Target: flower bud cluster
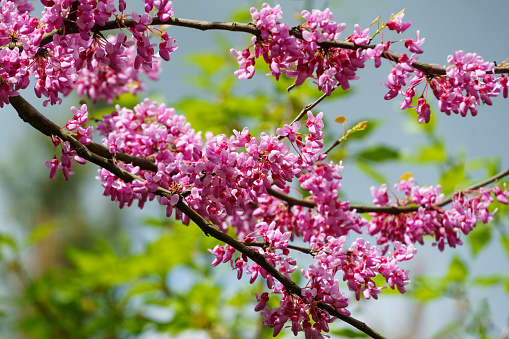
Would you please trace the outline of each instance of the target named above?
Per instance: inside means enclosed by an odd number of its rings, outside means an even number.
[[[279,5],[273,8],[265,3],[260,11],[255,8],[251,8],[251,15],[255,24],[261,31],[261,38],[253,37],[252,41],[254,50],[250,52],[251,46],[241,52],[231,49],[232,54],[237,57],[240,69],[234,73],[241,79],[250,79],[254,74],[255,59],[261,55],[270,67],[270,74],[278,80],[281,74],[291,78],[296,78],[295,86],[301,85],[308,77],[314,79],[320,90],[330,95],[331,91],[339,86],[345,89],[349,88],[349,81],[357,79],[356,72],[358,68],[363,68],[367,59],[362,51],[346,50],[335,48],[323,49],[317,44],[326,41],[333,41],[338,39],[346,28],[346,24],[332,21],[333,16],[329,8],[324,11],[314,10],[310,12],[304,10],[301,14],[305,22],[298,27],[302,34],[302,40],[290,34],[289,24],[278,22],[283,16]],[[348,38],[357,44],[366,44],[369,40],[369,29],[361,30],[359,26],[355,26],[355,33]]]
[[[112,103],[113,99],[125,93],[131,93],[135,95],[140,92],[144,92],[146,89],[140,75],[145,74],[150,80],[158,80],[158,74],[161,70],[160,67],[161,61],[157,58],[152,64],[152,68],[147,70],[135,67],[135,60],[137,53],[132,41],[128,41],[125,33],[121,31],[117,36],[109,36],[106,43],[100,39],[96,39],[96,47],[85,50],[80,53],[79,72],[79,76],[75,83],[78,95],[85,95],[92,99],[94,103],[101,99],[108,103]]]
[[[461,233],[467,235],[475,226],[478,221],[485,223],[493,219],[493,213],[490,213],[488,208],[495,198],[501,203],[507,204],[508,191],[497,187],[491,189],[481,188],[475,191],[456,193],[448,210],[438,206],[444,196],[441,192],[441,185],[421,187],[415,184],[415,179],[402,180],[394,186],[396,190],[404,193],[405,197],[390,202],[387,186],[383,185],[378,189],[371,187],[374,203],[378,206],[400,206],[415,205],[419,206],[417,212],[407,213],[402,213],[395,215],[384,213],[371,213],[372,218],[368,226],[368,233],[377,237],[377,244],[386,245],[393,242],[400,242],[409,246],[417,242],[423,245],[425,236],[431,236],[436,241],[432,244],[438,246],[439,250],[443,251],[446,245],[453,247],[462,244]]]
[[[313,244],[312,249],[316,251],[314,262],[307,270],[301,269],[302,276],[308,281],[300,296],[288,292],[282,284],[277,281],[256,263],[250,265],[242,254],[235,259],[235,250],[228,245],[222,246],[217,245],[213,250],[209,250],[215,257],[212,263],[213,266],[229,261],[233,269],[237,271],[237,278],[241,278],[244,269],[251,274],[250,283],[254,282],[259,275],[265,279],[271,292],[265,292],[258,296],[255,311],[260,312],[266,326],[273,328],[273,336],[277,335],[287,322],[291,322],[290,326],[293,333],[304,332],[307,338],[322,337],[322,333],[329,331],[328,323],[334,320],[329,313],[317,307],[317,301],[322,301],[331,305],[339,314],[351,315],[347,308],[350,299],[340,290],[341,280],[346,282],[346,286],[355,293],[358,301],[361,295],[366,299],[376,298],[388,286],[378,287],[372,278],[381,275],[392,289],[397,288],[401,293],[405,293],[405,286],[409,283],[408,272],[401,269],[397,263],[412,259],[416,251],[413,245],[405,246],[398,242],[394,243],[394,251],[386,256],[382,255],[382,251],[360,238],[353,242],[350,248],[346,250],[342,247],[347,239],[343,236],[336,238],[329,235],[324,244]],[[262,236],[266,246],[258,251],[285,276],[297,269],[295,260],[288,255],[287,243],[290,238],[290,232],[281,233],[273,222],[269,225],[263,222],[258,225],[259,231],[245,240],[246,245]],[[279,307],[270,308],[267,304],[271,294],[281,295],[282,299]],[[275,251],[280,249],[281,253]]]

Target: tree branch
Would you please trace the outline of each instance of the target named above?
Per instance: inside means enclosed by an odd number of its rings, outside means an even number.
[[[221,30],[248,33],[257,36],[261,36],[261,31],[252,23],[224,22],[214,22],[172,17],[163,23],[158,17],[153,17],[151,25],[169,25],[196,29],[204,31],[209,30]],[[44,34],[41,40],[40,47],[52,42],[54,34],[73,34],[79,32],[78,27],[75,23],[67,21],[63,27]],[[328,48],[339,48],[352,50],[374,48],[377,46],[373,45],[356,45],[351,42],[337,40],[333,41],[326,41],[318,43],[321,47]],[[96,24],[91,31],[96,33],[114,29],[134,27],[135,23],[133,20],[110,20],[103,26]],[[420,62],[413,62],[412,66],[428,75],[446,75],[446,67],[439,66]],[[398,62],[400,55],[392,52],[386,51],[381,55],[386,59],[396,62]],[[295,26],[290,29],[290,34],[300,39],[303,39],[302,32],[299,26]],[[499,66],[494,69],[495,74],[509,73],[509,67],[501,67]],[[20,49],[22,49],[22,43],[10,44]]]
[[[103,161],[98,165],[107,169],[125,181],[130,182],[120,173],[115,173],[112,169],[117,167],[112,160],[118,160],[138,166],[143,170],[157,171],[156,165],[149,159],[136,157],[123,153],[117,152],[116,155],[111,154],[107,148],[93,142],[86,146],[80,143],[70,134],[64,131],[59,127],[40,113],[24,99],[20,96],[15,97],[11,97],[11,104],[18,112],[22,120],[28,123],[45,135],[49,136],[54,135],[58,136],[65,141],[69,141],[76,151],[80,148],[84,148],[83,152],[88,152],[92,158],[94,156],[106,159],[107,163]],[[420,206],[378,206],[350,205],[350,210],[356,210],[357,213],[370,213],[368,212],[391,214],[411,213],[417,211]],[[268,187],[267,193],[281,200],[286,202],[291,206],[296,205],[311,208],[316,207],[316,202],[309,200],[296,198]],[[464,189],[467,190],[474,190],[492,183],[501,178],[509,175],[509,168],[494,176],[481,182]],[[453,195],[439,203],[431,206],[442,207],[452,202]],[[306,106],[316,106],[319,102],[317,99],[313,104]],[[114,167],[108,168],[110,162]],[[80,154],[83,158],[88,159],[88,158]]]
[[[248,33],[257,36],[261,36],[261,31],[252,23],[224,22],[213,22],[171,17],[167,21],[163,22],[157,17],[153,17],[151,25],[169,25],[196,29],[204,31],[209,30],[221,30]],[[78,26],[73,22],[69,21],[65,21],[63,27],[44,34],[40,44],[41,47],[53,41],[54,34],[65,35],[79,33]],[[121,20],[117,19],[106,22],[104,26],[95,24],[91,31],[95,33],[116,29],[134,27],[136,23],[132,20]],[[377,46],[368,44],[362,45],[356,45],[351,42],[337,40],[333,41],[324,41],[317,44],[324,48],[339,48],[352,50],[374,48]],[[413,62],[412,66],[428,75],[446,75],[446,67],[439,66],[420,62]],[[398,62],[400,55],[386,50],[381,56],[390,61]],[[290,29],[290,34],[300,39],[303,39],[302,32],[299,26],[295,26]],[[509,73],[509,66],[503,67],[498,66],[492,71],[496,74]],[[2,47],[14,48],[17,47],[21,50],[23,49],[22,43],[18,42],[9,44]]]
[[[59,127],[40,113],[23,98],[20,96],[15,97],[11,97],[11,104],[18,112],[22,120],[28,123],[47,136],[56,135],[65,141],[69,141],[74,149],[83,148],[83,152],[88,153],[90,157],[97,157],[106,159],[99,164],[90,160],[100,166],[105,168],[127,182],[126,177],[121,173],[116,173],[111,169],[121,169],[113,163],[115,159],[138,166],[143,170],[158,171],[155,163],[149,159],[136,157],[123,153],[117,152],[116,155],[111,154],[107,148],[93,142],[86,146],[78,142],[71,134],[64,131]],[[420,206],[378,206],[350,205],[350,210],[356,210],[357,213],[370,213],[368,212],[391,214],[411,213],[417,211]],[[296,198],[268,187],[267,193],[281,200],[286,202],[291,206],[296,205],[311,208],[316,207],[316,202],[309,200]],[[501,178],[509,175],[509,168],[494,176],[467,188],[465,190],[474,190],[492,183]],[[453,195],[439,203],[431,206],[442,207],[452,202]],[[88,158],[78,152],[83,158],[88,159]],[[108,168],[109,164],[113,164],[114,167]],[[313,105],[317,105],[319,101],[317,100]]]
[[[287,244],[287,249],[291,249],[307,254],[314,256],[320,251],[304,247]],[[269,244],[265,242],[243,242],[247,245],[253,247],[257,247],[266,248]]]
[[[18,113],[21,119],[29,124],[47,136],[55,135],[66,141],[70,142],[73,149],[83,158],[106,169],[121,179],[126,182],[131,182],[136,179],[143,181],[141,178],[119,167],[111,160],[96,154],[89,150],[86,146],[82,144],[71,134],[63,130],[39,112],[21,96],[11,97],[11,103]],[[224,233],[216,227],[208,222],[186,203],[181,195],[179,200],[175,207],[191,219],[206,234],[231,246],[258,264],[277,280],[283,284],[287,292],[302,297],[302,289],[293,281],[285,276],[277,269],[268,263],[261,253]],[[374,338],[381,339],[385,338],[364,323],[352,317],[343,315],[337,312],[333,306],[323,302],[318,302],[317,306],[332,315],[353,326],[363,332]],[[174,193],[160,187],[153,194],[169,197],[173,195]]]
[[[368,213],[372,212],[377,213],[393,214],[393,215],[416,212],[420,206],[374,206],[354,205],[350,204],[350,210],[356,210],[357,213]],[[271,188],[268,188],[266,193],[286,202],[291,206],[295,205],[304,207],[313,208],[317,206],[315,202],[307,199],[299,199],[275,190]],[[494,182],[504,177],[509,175],[509,168],[489,178],[460,191],[469,191],[478,189]],[[454,194],[448,198],[436,204],[431,205],[431,208],[436,207],[442,207],[452,202]]]

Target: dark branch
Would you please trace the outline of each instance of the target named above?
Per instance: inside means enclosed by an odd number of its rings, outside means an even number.
[[[53,135],[57,136],[66,141],[69,141],[72,147],[81,157],[106,169],[118,177],[126,182],[131,182],[136,179],[144,181],[141,178],[126,171],[119,167],[111,160],[96,154],[92,152],[69,133],[63,130],[39,112],[21,96],[18,96],[10,98],[12,106],[16,109],[20,118],[44,134],[49,136]],[[277,269],[268,263],[262,254],[224,233],[216,227],[208,222],[189,206],[185,202],[182,195],[175,206],[192,220],[206,234],[231,246],[248,257],[259,265],[276,279],[283,284],[287,292],[302,297],[302,289],[294,282],[285,276]],[[336,311],[334,307],[324,302],[318,302],[317,306],[325,310],[330,314],[340,319],[372,337],[372,338],[383,339],[385,338],[372,329],[364,323],[352,317],[342,315]],[[154,193],[161,196],[170,196],[174,193],[160,187]]]
[[[420,206],[374,206],[354,205],[350,204],[350,210],[356,210],[357,213],[381,213],[397,215],[398,214],[416,212]],[[296,198],[270,188],[267,189],[267,193],[283,201],[287,202],[290,207],[295,205],[311,208],[317,207],[316,202],[305,199]],[[490,184],[504,177],[509,175],[509,169],[507,169],[494,176],[460,191],[471,191]],[[454,195],[455,194],[437,204],[432,205],[431,208],[438,207],[442,207],[452,202]]]
[[[305,106],[297,116],[290,124],[291,125],[297,121],[300,121],[305,114],[310,111],[315,107],[329,95],[326,94],[324,94],[314,102]]]
[[[309,254],[313,256],[317,254],[320,251],[304,247],[297,246],[289,244],[287,244],[287,248],[290,249],[302,252],[302,253]],[[264,242],[245,242],[246,245],[253,247],[257,247],[266,248],[268,247],[268,243]]]
[[[184,27],[196,29],[204,31],[207,30],[222,30],[248,33],[257,36],[261,36],[261,30],[251,23],[223,22],[213,22],[171,17],[168,21],[162,22],[158,17],[154,17],[151,25],[168,25]],[[54,34],[73,34],[79,32],[78,27],[74,22],[66,21],[64,27],[52,31],[43,35],[40,46],[43,46],[53,41]],[[97,33],[109,30],[134,27],[135,23],[133,20],[114,20],[106,22],[104,26],[96,25],[92,28],[92,32]],[[334,41],[325,41],[317,44],[322,47],[327,48],[338,48],[354,50],[361,49],[375,48],[375,45],[356,45],[350,42],[336,40]],[[419,62],[414,62],[412,66],[428,75],[445,75],[447,71],[445,67]],[[388,51],[381,54],[384,58],[395,62],[399,59],[400,55]],[[290,34],[298,38],[302,39],[302,32],[297,25],[290,30]],[[495,74],[509,73],[509,67],[495,67],[494,72]],[[11,48],[17,47],[21,50],[23,48],[21,43],[7,45]]]

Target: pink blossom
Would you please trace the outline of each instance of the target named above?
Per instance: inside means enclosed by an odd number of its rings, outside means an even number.
[[[416,40],[408,39],[405,42],[405,46],[410,52],[418,54],[424,53],[423,52],[420,48],[420,46],[424,43],[425,39],[425,38],[419,40],[419,35],[420,31],[418,29],[416,33]]]
[[[356,24],[354,26],[354,34],[349,37],[349,39],[357,45],[361,45],[369,43],[370,39],[370,29],[368,28],[362,30],[360,26]]]
[[[386,24],[387,27],[391,30],[396,30],[397,33],[400,34],[402,33],[411,26],[411,22],[402,22],[402,20],[404,16],[404,12],[402,12],[397,15],[392,14],[390,19]]]

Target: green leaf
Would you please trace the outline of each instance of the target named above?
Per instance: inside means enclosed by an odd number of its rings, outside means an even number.
[[[171,224],[169,220],[167,218],[166,220],[161,218],[153,217],[149,217],[144,219],[144,224],[148,226],[163,227],[167,227]]]
[[[413,295],[413,297],[419,300],[424,302],[429,301],[433,299],[441,297],[443,288],[442,284],[439,283],[439,279],[430,277],[419,276],[421,277],[417,277],[410,288],[409,292]]]
[[[136,281],[134,285],[130,290],[128,295],[131,296],[148,292],[153,292],[162,291],[164,288],[161,284],[153,282],[148,281]]]
[[[509,275],[505,276],[504,275],[496,274],[497,275],[492,275],[480,276],[476,277],[473,279],[473,283],[482,287],[490,287],[499,284],[504,283],[505,279],[509,278]]]
[[[464,163],[462,162],[457,165],[453,166],[447,171],[441,175],[439,182],[442,187],[442,193],[447,194],[453,193],[457,189],[458,189],[460,184],[463,180],[465,176],[465,172]]]
[[[16,243],[12,237],[4,233],[0,233],[0,246],[3,245],[5,245],[13,249],[16,249]]]
[[[449,268],[449,271],[447,276],[447,280],[449,281],[460,282],[464,281],[468,274],[468,270],[466,266],[459,258],[460,257],[455,256],[453,259]]]
[[[365,333],[346,328],[344,329],[334,330],[329,333],[342,337],[349,338],[365,338],[370,337]]]
[[[374,162],[381,162],[399,159],[400,155],[399,150],[387,146],[381,145],[383,146],[377,146],[367,149],[363,151],[358,155],[359,159]]]
[[[502,246],[505,251],[507,257],[509,257],[509,238],[505,233],[501,233],[500,241]]]
[[[188,64],[197,65],[201,68],[201,71],[205,73],[205,76],[208,76],[218,71],[224,64],[224,59],[215,53],[204,53],[196,54],[192,53],[194,54],[189,55],[187,60]]]
[[[475,258],[483,248],[490,242],[491,238],[491,228],[484,225],[477,227],[469,234],[467,238],[474,256]]]
[[[368,125],[368,121],[362,121],[354,126],[353,128],[349,129],[346,133],[340,140],[340,142],[344,142],[349,137],[355,133],[366,129]],[[334,120],[337,122],[341,122],[339,121],[344,120],[343,125],[346,121],[347,120],[343,117],[339,117]]]
[[[349,140],[365,138],[380,126],[380,121],[375,119],[370,119],[369,122],[366,127],[363,131],[362,133],[355,133],[349,136]],[[362,122],[360,119],[359,121],[355,122],[354,123],[354,127],[355,126]]]
[[[418,162],[443,162],[446,158],[446,154],[443,143],[434,143],[436,144],[425,146],[420,146],[419,148],[418,155],[414,159],[410,159]]]
[[[53,233],[59,228],[59,224],[58,220],[54,219],[47,222],[40,224],[34,228],[34,229],[28,238],[28,242],[32,245],[37,243],[48,236]]]
[[[204,132],[209,131],[217,135],[223,133],[231,135],[233,129],[241,129],[241,120],[243,118],[242,125],[245,125],[245,121],[247,117],[257,120],[261,118],[260,115],[268,101],[267,96],[237,97],[226,97],[218,103],[214,103],[209,100],[193,98],[189,97],[179,102],[176,106],[179,110],[186,113],[186,119],[190,122],[193,129]]]

